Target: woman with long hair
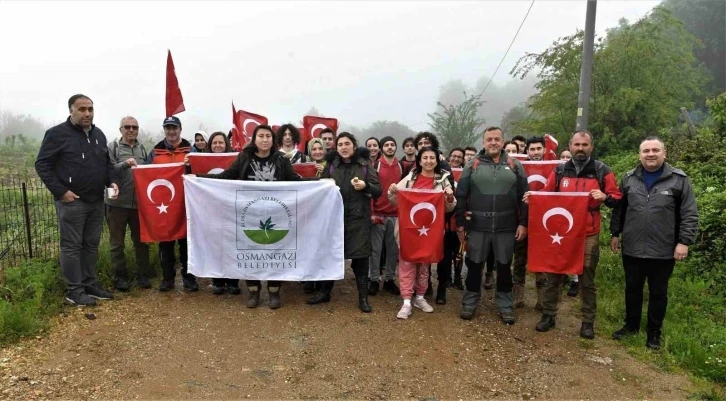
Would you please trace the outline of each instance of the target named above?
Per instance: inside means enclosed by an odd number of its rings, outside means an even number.
[[[278,150],[272,128],[268,125],[259,125],[254,130],[250,141],[237,157],[230,167],[221,173],[199,175],[199,177],[210,178],[246,180],[253,181],[298,181],[302,179],[293,169],[289,159]],[[246,304],[247,308],[256,308],[259,303],[261,282],[257,280],[246,280],[249,293]],[[269,308],[274,309],[281,307],[280,293],[281,281],[268,281],[267,286],[269,294]]]
[[[433,147],[427,146],[420,149],[416,157],[416,164],[412,171],[397,184],[392,184],[388,189],[388,196],[391,203],[396,206],[398,189],[410,188],[415,189],[438,189],[443,191],[445,195],[445,210],[448,214],[453,211],[456,205],[456,201],[451,184],[448,178],[449,172],[441,169],[440,153]],[[397,315],[398,319],[407,319],[412,313],[412,307],[416,307],[425,312],[433,312],[433,308],[428,303],[424,297],[429,284],[429,278],[430,264],[410,262],[399,257],[399,283],[403,305]],[[438,276],[440,280],[451,276],[451,265],[447,266],[439,266]],[[412,304],[412,297],[415,293],[416,297]]]
[[[344,258],[352,260],[351,266],[355,275],[358,293],[359,309],[365,313],[370,313],[372,309],[368,302],[369,268],[369,258],[372,252],[371,239],[371,200],[380,196],[382,192],[377,173],[370,162],[368,149],[364,148],[359,148],[355,137],[347,132],[342,132],[335,140],[335,152],[330,151],[326,157],[327,165],[320,177],[333,179],[340,190],[344,206]],[[308,299],[308,304],[315,304],[329,302],[334,281],[322,281],[320,293]]]
[[[380,158],[381,152],[380,145],[380,141],[375,137],[369,137],[365,143],[366,147],[370,153],[369,158],[371,165]]]

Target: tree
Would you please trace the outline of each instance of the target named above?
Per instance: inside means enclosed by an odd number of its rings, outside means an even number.
[[[316,107],[312,106],[305,115],[306,116],[312,116],[323,117],[323,116],[318,110]]]
[[[478,111],[484,103],[480,95],[468,95],[463,91],[464,100],[458,104],[446,105],[440,102],[436,102],[440,111],[427,114],[431,121],[429,125],[434,133],[438,135],[441,143],[442,151],[446,151],[455,147],[461,147],[470,146],[478,141],[479,134],[475,132],[476,128],[485,123],[485,119],[478,116]]]
[[[506,137],[510,138],[517,135],[528,135],[527,131],[521,127],[521,123],[530,119],[531,117],[531,112],[527,106],[522,104],[512,108],[504,113],[501,118],[500,126],[504,132]]]
[[[680,107],[692,108],[694,99],[702,96],[710,75],[695,59],[694,51],[699,45],[698,40],[684,29],[682,24],[663,7],[655,7],[649,15],[633,24],[622,18],[618,27],[608,30],[605,38],[597,38],[595,45],[589,129],[597,139],[604,139],[599,147],[604,151],[608,146],[631,149],[644,136],[677,124]],[[517,77],[523,78],[535,72],[539,80],[536,86],[539,92],[530,98],[528,105],[537,117],[517,123],[518,127],[536,132],[571,133],[575,127],[583,35],[581,30],[574,34],[560,39],[542,53],[527,54],[520,59],[510,73]]]
[[[45,132],[48,128],[43,122],[29,115],[17,114],[7,110],[0,110],[0,139],[13,135],[21,134],[28,138],[42,138]]]

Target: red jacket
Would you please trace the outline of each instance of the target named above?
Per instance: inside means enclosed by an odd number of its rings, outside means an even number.
[[[380,184],[385,193],[392,183],[398,184],[401,181],[403,173],[403,167],[395,157],[390,165],[389,165],[383,156],[374,164],[374,167],[378,173]],[[389,217],[397,217],[397,207],[390,203],[387,196],[382,196],[373,201],[373,206],[372,213],[374,216]]]
[[[611,208],[615,207],[622,198],[622,194],[618,188],[615,176],[608,166],[591,158],[578,175],[572,160],[568,161],[563,165],[558,166],[550,175],[545,186],[541,191],[550,192],[589,192],[594,189],[598,189],[607,195],[607,199],[603,202],[590,198],[589,201],[586,236],[599,235],[601,222],[600,207],[602,203]]]

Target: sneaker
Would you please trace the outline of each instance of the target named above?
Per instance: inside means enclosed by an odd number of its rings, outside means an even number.
[[[567,294],[568,297],[577,297],[579,294],[579,282],[571,281],[569,287]]]
[[[144,289],[148,289],[152,287],[152,285],[150,279],[146,276],[139,276],[137,279],[137,284],[140,288]]]
[[[460,318],[464,320],[472,320],[474,316],[476,309],[471,307],[463,306],[460,312]]]
[[[183,288],[190,292],[195,292],[199,290],[199,286],[196,280],[197,279],[192,277],[190,278],[184,278],[183,281]]]
[[[113,298],[113,296],[110,292],[103,289],[97,285],[92,286],[87,286],[85,289],[86,294],[91,297],[96,299],[103,300],[109,300]]]
[[[502,312],[504,313],[500,313],[500,317],[503,323],[507,324],[508,325],[512,325],[516,323],[516,318],[514,313],[512,312]]]
[[[486,273],[485,275],[484,288],[488,290],[490,290],[493,288],[494,284],[494,278],[492,273]]]
[[[646,347],[653,350],[659,350],[661,347],[660,331],[648,331],[647,336]]]
[[[76,306],[96,306],[96,300],[92,298],[84,291],[80,290],[81,291],[76,291],[67,293],[65,299],[65,303],[69,305]]]
[[[638,332],[638,330],[631,329],[628,325],[624,325],[622,328],[616,331],[612,334],[612,338],[615,340],[620,340],[625,337],[628,336],[639,333]]]
[[[116,278],[114,281],[114,288],[118,291],[124,292],[128,292],[130,288],[130,285],[127,279],[123,278]]]
[[[222,295],[226,292],[226,288],[223,286],[214,286],[213,284],[212,288],[214,296],[215,295]]]
[[[397,316],[398,319],[407,319],[412,313],[412,306],[409,302],[409,304],[404,304],[398,313]]]
[[[241,293],[241,288],[238,286],[232,286],[228,285],[227,288],[228,293],[232,295],[240,295]]]
[[[175,288],[175,284],[174,280],[162,280],[160,284],[159,291],[164,292],[170,291],[171,290]]]
[[[369,285],[368,291],[368,295],[373,296],[377,295],[379,291],[379,289],[380,283],[377,281],[371,281]]]
[[[400,290],[398,286],[396,284],[394,280],[386,280],[383,285],[383,289],[394,295],[400,295]]]
[[[540,321],[536,324],[535,330],[538,332],[546,332],[555,327],[556,323],[556,316],[554,315],[543,314]]]
[[[425,299],[416,297],[412,305],[422,310],[423,312],[430,313],[434,311],[433,306],[432,308]]]
[[[580,331],[580,337],[584,338],[585,339],[594,339],[595,335],[594,331],[594,327],[593,323],[583,322],[582,323]]]

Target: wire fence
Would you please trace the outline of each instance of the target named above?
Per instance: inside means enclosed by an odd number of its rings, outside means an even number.
[[[0,179],[0,270],[17,264],[24,260],[35,258],[41,258],[45,259],[57,257],[59,252],[57,220],[53,196],[37,176],[22,178],[6,178]]]

